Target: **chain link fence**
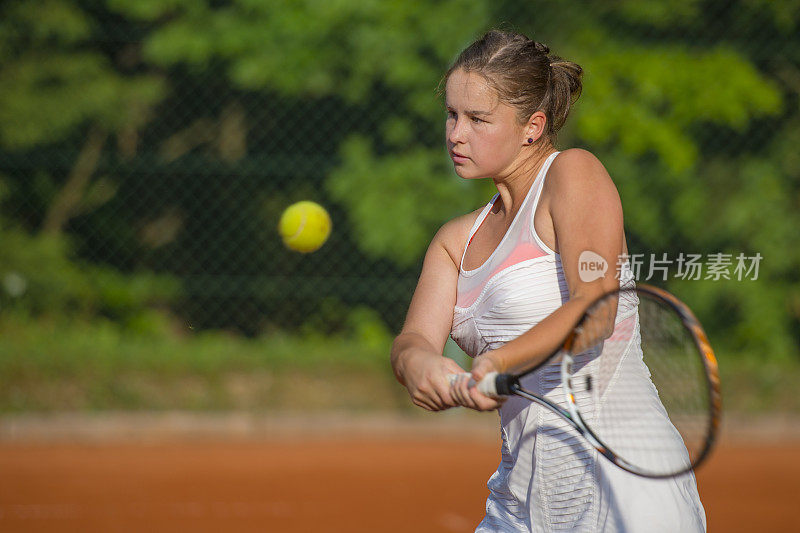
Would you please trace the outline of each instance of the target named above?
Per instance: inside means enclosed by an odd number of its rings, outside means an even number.
[[[348,328],[354,316],[379,318],[391,330],[398,330],[414,288],[426,242],[445,219],[483,204],[491,193],[486,186],[464,184],[450,171],[443,144],[444,113],[436,89],[440,76],[461,48],[487,28],[505,24],[550,44],[553,51],[586,66],[585,90],[561,138],[562,147],[583,146],[597,153],[619,183],[624,202],[645,194],[637,184],[653,182],[652,195],[702,171],[707,163],[772,149],[778,137],[798,123],[797,98],[800,63],[797,3],[672,1],[659,3],[617,2],[542,3],[445,1],[418,6],[400,2],[361,3],[205,1],[141,2],[113,1],[9,2],[2,7],[0,82],[0,173],[4,227],[68,238],[75,259],[130,275],[145,271],[167,276],[179,287],[167,304],[172,314],[194,329],[221,328],[254,335],[273,329],[309,328],[326,334]],[[285,249],[276,230],[281,210],[299,200],[315,200],[330,211],[334,230],[327,244],[314,254],[301,254]],[[628,217],[629,240],[641,249],[652,249],[654,240],[637,225],[646,215]],[[731,245],[735,233],[693,242],[708,247]],[[660,234],[676,247],[687,244],[680,232]],[[710,175],[698,188],[723,187]],[[651,198],[657,209],[676,210]],[[779,172],[796,172],[797,162]],[[614,94],[604,80],[614,78]],[[722,174],[738,165],[719,167]]]

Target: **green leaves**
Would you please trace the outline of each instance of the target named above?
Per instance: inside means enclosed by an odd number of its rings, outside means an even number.
[[[10,3],[0,15],[3,30],[0,34],[0,88],[0,147],[16,149],[59,141],[74,132],[76,128],[90,121],[101,123],[107,128],[116,129],[141,122],[144,109],[153,105],[163,97],[165,90],[164,82],[158,74],[122,75],[106,56],[86,45],[92,37],[93,20],[73,2],[54,0]]]
[[[364,98],[377,82],[411,92],[410,97],[419,99],[419,92],[431,94],[443,66],[461,45],[485,24],[487,6],[480,3],[457,0],[437,2],[422,10],[412,4],[371,0],[358,2],[307,0],[298,2],[278,1],[266,3],[252,0],[240,0],[214,10],[204,2],[173,1],[157,8],[157,3],[114,0],[112,7],[123,13],[152,20],[174,9],[175,15],[156,28],[146,41],[145,54],[149,61],[164,66],[185,64],[202,69],[217,59],[226,62],[230,79],[240,87],[253,90],[270,89],[286,94],[315,96],[337,95],[352,103]],[[443,33],[434,22],[456,13],[460,24]],[[416,107],[430,111],[430,104],[417,102]]]
[[[732,50],[720,48],[704,51],[669,46],[628,48],[612,42],[595,49],[580,60],[586,72],[585,87],[579,104],[581,111],[576,117],[578,134],[591,143],[618,143],[629,156],[640,156],[650,152],[655,153],[663,164],[673,172],[681,172],[694,167],[699,155],[697,143],[692,134],[692,127],[710,123],[729,126],[741,131],[753,118],[779,113],[783,101],[776,84],[757,72],[751,64]]]
[[[178,14],[208,12],[207,2],[204,0],[107,0],[108,8],[125,14],[131,18],[146,21],[155,21],[162,17]]]
[[[631,22],[648,24],[659,28],[663,28],[678,24],[685,24],[690,22],[701,14],[702,4],[701,0],[661,0],[657,2],[643,2],[635,0],[618,0],[613,2],[608,2],[604,7],[607,11],[615,12]]]
[[[60,235],[45,235],[31,236],[22,231],[5,226],[0,226],[0,241],[4,244],[0,249],[0,307],[4,313],[11,312],[22,316],[35,317],[66,317],[88,319],[104,316],[116,319],[123,323],[147,312],[151,304],[163,304],[174,300],[179,292],[176,282],[170,278],[146,273],[131,275],[125,275],[110,268],[81,264],[75,261],[72,243]]]
[[[176,236],[174,253],[195,260],[199,249],[222,270],[282,274],[270,256],[257,266],[249,265],[258,247],[241,247],[222,261],[229,235],[250,235],[238,225],[259,198],[272,196],[276,212],[288,197],[315,195],[348,220],[337,225],[336,250],[348,259],[303,258],[290,266],[314,272],[332,263],[345,272],[365,255],[406,275],[418,262],[437,227],[453,216],[475,209],[488,199],[492,183],[469,183],[454,176],[441,139],[442,115],[436,88],[451,60],[483,31],[505,20],[585,68],[584,91],[568,122],[570,143],[593,151],[606,166],[621,192],[631,253],[662,252],[763,254],[763,280],[751,285],[711,283],[689,288],[705,321],[726,305],[734,311],[714,327],[734,343],[791,351],[800,319],[800,241],[800,175],[797,62],[800,57],[797,3],[754,0],[732,3],[691,0],[579,2],[569,6],[481,0],[443,0],[421,3],[374,0],[111,0],[89,3],[72,0],[16,0],[0,5],[0,151],[22,158],[59,146],[54,163],[31,157],[31,167],[4,168],[9,186],[5,204],[36,196],[18,218],[34,228],[71,173],[86,130],[103,131],[103,164],[85,171],[80,213],[84,235],[103,234],[92,246],[121,250],[135,241],[135,224],[164,212],[180,212],[195,223],[196,250]],[[235,139],[229,157],[221,157],[223,141]],[[125,296],[109,295],[107,306],[124,305]],[[110,211],[95,221],[89,215],[100,206]],[[52,259],[60,254],[42,247],[40,256]],[[107,176],[108,187],[97,185],[97,175]],[[229,205],[213,213],[221,196]],[[213,192],[225,181],[224,196]]]
[[[0,59],[5,60],[11,57],[16,49],[29,43],[35,46],[41,46],[48,43],[57,44],[62,46],[75,44],[87,38],[91,32],[91,24],[83,11],[73,3],[60,0],[15,0],[7,3],[0,11]]]
[[[468,211],[476,202],[475,190],[448,172],[447,160],[440,151],[419,148],[379,158],[373,154],[369,140],[354,135],[343,144],[342,152],[343,164],[329,176],[327,187],[332,197],[346,207],[360,245],[372,257],[386,257],[403,266],[414,264],[425,250],[435,228],[443,221]]]
[[[0,67],[0,144],[13,149],[48,143],[62,139],[87,121],[97,121],[115,129],[139,120],[142,109],[153,104],[161,98],[164,92],[164,81],[154,76],[123,77],[117,74],[107,60],[97,53],[77,52],[32,52]]]

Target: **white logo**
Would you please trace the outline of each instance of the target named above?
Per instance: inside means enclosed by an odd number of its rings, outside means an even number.
[[[579,257],[578,273],[581,280],[582,281],[587,283],[604,277],[608,269],[608,264],[604,258],[598,254],[592,251],[586,250],[581,253]]]

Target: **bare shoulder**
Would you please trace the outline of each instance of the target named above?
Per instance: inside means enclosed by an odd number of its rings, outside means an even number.
[[[459,265],[462,253],[465,247],[468,235],[472,226],[483,208],[479,208],[471,212],[457,217],[450,220],[441,226],[431,242],[431,246],[440,246],[444,248],[453,260],[454,264]]]
[[[601,197],[609,195],[618,199],[617,190],[609,174],[603,165],[595,155],[586,150],[578,148],[573,148],[562,151],[555,159],[549,169],[545,187],[549,193],[555,197],[592,195]]]

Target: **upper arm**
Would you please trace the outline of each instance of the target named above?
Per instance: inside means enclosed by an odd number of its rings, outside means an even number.
[[[442,352],[451,330],[457,289],[459,259],[454,251],[458,249],[458,244],[464,240],[465,217],[460,217],[443,225],[432,240],[426,253],[421,274],[411,301],[402,333],[414,333],[426,339],[438,353]]]
[[[564,273],[570,292],[570,297],[585,296],[592,298],[618,287],[616,272],[618,259],[622,253],[624,236],[622,206],[616,187],[601,162],[589,152],[578,149],[564,151],[554,162],[548,177],[549,193],[549,208]],[[583,252],[593,252],[604,258],[607,268],[604,277],[591,281],[590,270],[580,264]]]

